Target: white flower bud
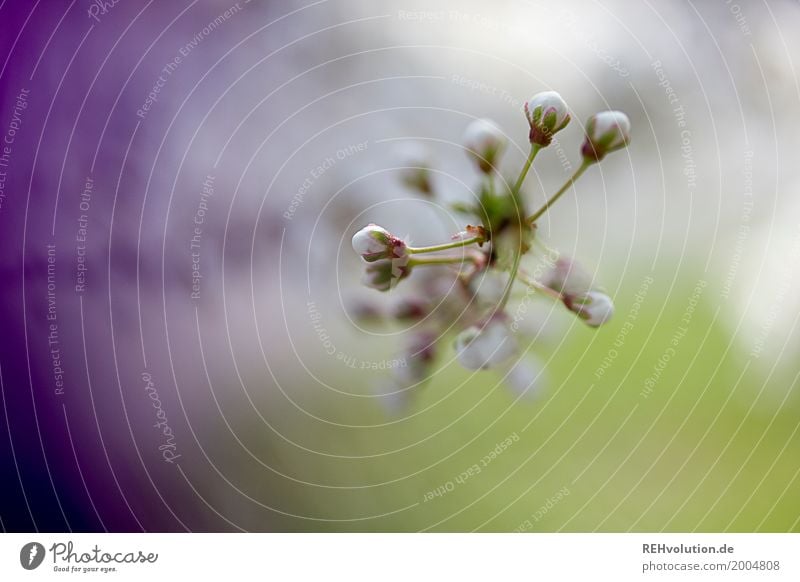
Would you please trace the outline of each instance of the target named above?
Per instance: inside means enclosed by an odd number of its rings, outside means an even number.
[[[592,277],[580,264],[573,260],[568,258],[559,258],[543,278],[543,284],[547,287],[559,293],[569,296],[575,296],[583,294],[589,291],[592,286]]]
[[[422,383],[430,377],[431,369],[436,357],[436,334],[428,332],[421,332],[412,336],[410,341],[405,350],[401,360],[402,365],[393,368],[393,374],[397,382],[403,386],[412,386]]]
[[[513,356],[517,350],[516,343],[504,321],[500,318],[495,317],[482,326],[474,325],[468,328],[458,335],[455,342],[455,347],[459,361],[464,368],[472,370],[485,369],[495,366]]]
[[[352,239],[352,245],[354,250],[367,262],[373,262],[381,259],[398,258],[406,256],[406,246],[404,242],[381,227],[374,224],[370,224],[357,232]]]
[[[375,395],[377,401],[387,414],[392,415],[398,415],[408,410],[411,398],[410,394],[411,390],[408,388],[399,387],[393,379],[388,379],[384,378],[374,386]]]
[[[355,298],[348,300],[347,312],[348,317],[354,320],[360,325],[371,325],[381,323],[384,321],[386,314],[380,306],[370,301]]]
[[[423,332],[413,335],[401,358],[396,359],[390,371],[390,380],[378,386],[381,404],[391,413],[396,414],[407,410],[413,396],[430,378],[436,355],[436,343],[437,335],[429,332]]]
[[[509,274],[504,271],[498,271],[494,269],[485,269],[478,274],[470,279],[468,287],[479,307],[488,308],[499,305],[504,295],[509,279]]]
[[[586,140],[582,146],[582,155],[589,160],[599,161],[607,154],[616,150],[626,147],[630,141],[630,135],[631,127],[629,119],[625,114],[619,111],[603,111],[592,116],[589,120],[586,127]]]
[[[537,396],[543,383],[544,377],[541,363],[536,359],[532,359],[526,355],[526,359],[517,361],[510,369],[505,377],[505,382],[514,393],[525,398],[531,398]]]
[[[408,276],[412,269],[408,266],[409,258],[405,256],[401,258],[376,260],[367,265],[365,274],[362,283],[368,287],[381,291],[387,291],[394,287],[398,282]]]
[[[420,297],[402,298],[393,308],[391,312],[393,317],[397,320],[409,322],[421,320],[428,316],[431,309],[431,304],[427,299]]]
[[[414,142],[405,143],[397,149],[397,156],[401,165],[400,174],[401,181],[405,186],[426,196],[432,196],[434,193],[430,169],[430,153],[422,144]]]
[[[524,105],[525,113],[531,128],[529,138],[531,143],[544,147],[549,145],[554,134],[564,128],[569,122],[571,118],[567,105],[561,96],[556,91],[546,91],[535,95]]]
[[[506,138],[501,130],[493,121],[486,119],[476,119],[468,125],[463,136],[463,143],[482,171],[487,174],[495,167],[497,159],[506,145]]]
[[[572,297],[566,297],[564,300],[566,306],[580,317],[588,325],[592,327],[598,327],[609,320],[612,316],[614,312],[614,306],[610,297],[604,293],[597,291],[590,291],[584,294]]]

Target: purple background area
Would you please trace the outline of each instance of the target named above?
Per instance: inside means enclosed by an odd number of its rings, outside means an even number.
[[[0,217],[2,340],[0,347],[3,405],[0,457],[3,479],[0,514],[6,531],[112,530],[116,531],[204,529],[208,517],[196,511],[198,500],[173,463],[163,461],[157,431],[133,430],[157,421],[143,388],[144,371],[159,379],[159,397],[176,431],[183,405],[177,400],[173,372],[190,387],[206,379],[190,354],[197,342],[189,337],[179,343],[187,349],[167,352],[165,312],[174,326],[194,321],[195,305],[186,300],[188,279],[178,267],[188,264],[187,239],[192,227],[173,228],[165,235],[168,213],[192,215],[203,182],[212,164],[211,130],[200,128],[192,147],[188,145],[196,127],[185,121],[208,109],[218,94],[216,87],[229,85],[239,71],[225,63],[207,68],[256,25],[245,17],[233,18],[203,40],[202,54],[190,55],[167,79],[163,97],[142,119],[136,114],[163,67],[195,33],[228,7],[216,2],[119,2],[96,22],[87,16],[87,2],[34,2],[7,0],[0,9],[0,54],[5,61],[0,76],[0,127],[7,132],[20,90],[30,90],[12,145]],[[219,212],[204,228],[206,277],[220,266],[219,244],[226,213]],[[229,270],[250,250],[254,220],[246,228],[228,227]],[[58,344],[49,344],[47,248],[55,244],[55,298]],[[76,292],[80,215],[88,215],[85,291]],[[206,76],[184,109],[167,91],[192,86]],[[58,348],[65,385],[62,395],[56,391],[52,349]],[[79,199],[88,176],[94,183],[89,209],[82,212]],[[225,161],[215,174],[218,185],[225,180]],[[269,225],[262,224],[255,245],[269,232]],[[183,152],[188,152],[189,163],[177,171]],[[229,220],[236,225],[236,209]]]

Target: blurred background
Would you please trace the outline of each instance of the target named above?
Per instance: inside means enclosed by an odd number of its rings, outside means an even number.
[[[800,304],[799,91],[794,55],[800,54],[800,5],[792,0],[683,2],[563,1],[248,1],[208,0],[96,2],[0,1],[0,326],[0,387],[2,394],[0,526],[12,531],[800,531],[798,308]],[[384,295],[359,285],[363,265],[349,246],[354,231],[373,221],[421,245],[444,241],[466,223],[448,204],[469,200],[480,177],[460,144],[465,125],[477,117],[493,118],[511,140],[501,165],[513,177],[528,155],[524,100],[541,90],[558,90],[573,110],[573,121],[537,159],[525,191],[538,204],[577,168],[583,126],[589,115],[607,108],[625,111],[633,123],[632,145],[594,167],[540,223],[539,239],[584,263],[615,301],[616,318],[596,331],[547,301],[531,303],[525,320],[536,331],[521,342],[543,371],[533,398],[513,392],[494,372],[468,373],[444,349],[431,380],[399,402],[385,396],[386,379],[414,324],[365,326],[353,313],[390,310],[406,292],[402,286]],[[413,143],[423,143],[439,198],[424,199],[405,189],[399,177]]]

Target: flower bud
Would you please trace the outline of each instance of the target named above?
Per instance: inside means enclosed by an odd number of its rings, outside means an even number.
[[[407,345],[405,351],[403,358],[404,365],[396,369],[399,375],[397,379],[406,379],[407,385],[423,383],[430,375],[432,366],[436,358],[436,345],[437,335],[428,331],[422,331],[414,334]]]
[[[526,116],[530,125],[530,131],[529,138],[531,143],[544,147],[549,145],[554,134],[564,128],[571,119],[567,105],[561,96],[556,91],[546,91],[534,95],[524,106]]]
[[[489,308],[500,305],[509,282],[509,276],[508,272],[491,269],[484,269],[471,278],[468,284],[468,288],[471,293],[477,306],[481,308]]]
[[[565,297],[564,302],[567,307],[581,318],[585,323],[591,327],[598,327],[609,320],[612,316],[614,312],[614,306],[610,297],[604,293],[597,291],[590,291],[582,295]]]
[[[436,345],[437,335],[430,332],[425,331],[414,334],[404,350],[401,358],[395,360],[396,364],[391,367],[389,381],[382,383],[379,387],[379,400],[388,412],[396,414],[407,409],[414,395],[427,381],[431,375],[436,356]]]
[[[405,298],[398,303],[392,310],[393,317],[399,321],[404,321],[409,322],[421,320],[429,314],[430,306],[427,301],[419,298]]]
[[[424,384],[431,376],[432,370],[436,357],[436,345],[437,335],[430,332],[424,331],[413,335],[407,345],[398,364],[391,369],[391,378],[394,384],[398,389],[403,391],[407,398],[409,389],[417,388]]]
[[[396,237],[381,227],[374,224],[370,224],[357,232],[352,239],[352,245],[354,250],[367,262],[373,262],[382,259],[400,258],[406,256],[406,245],[404,241]]]
[[[619,111],[603,111],[592,116],[589,120],[586,127],[586,139],[582,147],[582,155],[589,161],[601,161],[606,154],[625,147],[630,143],[630,132],[631,128],[629,118],[623,113]]]
[[[463,143],[483,173],[489,173],[496,166],[496,162],[505,146],[507,140],[500,128],[492,121],[487,119],[478,119],[473,121],[467,126],[463,138]]]
[[[505,382],[514,393],[525,398],[531,398],[537,396],[542,386],[544,377],[541,364],[537,358],[533,359],[527,355],[525,360],[520,360],[515,363],[508,372],[505,377]]]
[[[401,182],[407,187],[425,196],[433,196],[434,192],[430,169],[430,156],[428,150],[420,144],[411,142],[413,143],[404,143],[398,150],[398,156],[403,167],[400,170],[400,174]]]
[[[401,258],[387,259],[383,259],[372,262],[366,267],[365,277],[361,280],[365,286],[381,291],[387,291],[394,287],[399,281],[407,277],[411,273],[411,268],[408,264],[409,260],[407,256]]]
[[[389,378],[384,378],[374,386],[374,390],[377,402],[383,408],[384,412],[392,416],[400,415],[408,410],[411,402],[411,394],[412,390],[407,387],[400,386],[396,378],[393,377]]]
[[[472,370],[486,369],[497,365],[513,356],[517,350],[516,342],[511,335],[505,321],[496,316],[483,325],[475,325],[471,326],[459,334],[455,341],[455,347],[459,361],[464,368]]]
[[[373,303],[368,301],[356,299],[353,299],[348,302],[347,311],[348,316],[361,325],[372,325],[381,323],[385,320],[385,315],[382,309]]]
[[[583,294],[591,290],[593,281],[591,275],[577,262],[568,258],[558,258],[553,266],[543,278],[542,283],[547,287],[565,296],[575,296]]]

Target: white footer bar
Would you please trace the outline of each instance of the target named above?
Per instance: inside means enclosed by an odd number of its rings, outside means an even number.
[[[5,534],[0,536],[0,580],[173,580],[177,577],[197,576],[204,580],[223,576],[231,582],[242,580],[310,580],[341,581],[478,580],[701,580],[800,581],[800,534]]]

